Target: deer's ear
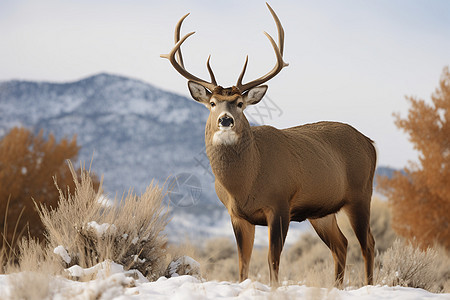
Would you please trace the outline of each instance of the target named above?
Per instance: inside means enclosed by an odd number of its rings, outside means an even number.
[[[266,85],[261,85],[263,86],[258,86],[251,89],[245,93],[244,94],[244,100],[247,105],[251,105],[256,104],[261,101],[261,100],[264,96],[268,88],[268,86]]]
[[[193,81],[188,81],[188,87],[191,95],[193,99],[199,102],[204,104],[208,104],[210,100],[211,96],[211,92],[209,91],[203,86]]]

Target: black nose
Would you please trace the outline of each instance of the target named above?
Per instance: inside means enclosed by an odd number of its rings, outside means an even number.
[[[226,116],[221,117],[219,120],[219,124],[224,127],[228,127],[234,125],[234,121],[233,118],[230,117],[225,115]]]

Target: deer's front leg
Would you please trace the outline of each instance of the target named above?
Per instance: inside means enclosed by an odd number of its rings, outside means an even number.
[[[289,214],[283,213],[274,212],[270,211],[272,212],[267,213],[267,218],[269,238],[269,252],[268,259],[269,263],[270,279],[270,283],[272,287],[278,287],[278,275],[280,259],[281,253],[283,248],[289,225]]]
[[[235,217],[231,217],[232,224],[237,244],[239,260],[239,278],[240,282],[248,278],[250,260],[254,243],[255,225],[253,225],[244,219]]]

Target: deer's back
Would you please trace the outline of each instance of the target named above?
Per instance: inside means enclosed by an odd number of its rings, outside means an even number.
[[[267,174],[260,174],[270,182],[277,182],[277,187],[287,192],[286,197],[290,197],[295,194],[302,194],[299,198],[317,201],[334,201],[329,198],[334,196],[336,201],[340,201],[349,190],[364,190],[371,191],[373,176],[375,170],[376,154],[372,141],[349,125],[336,122],[319,122],[280,130],[267,126],[252,127],[252,130],[260,152],[262,168]]]

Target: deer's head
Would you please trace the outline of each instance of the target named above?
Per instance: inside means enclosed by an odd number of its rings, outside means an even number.
[[[266,3],[276,23],[278,31],[278,46],[271,36],[265,32],[275,52],[277,61],[272,70],[263,76],[246,84],[242,84],[248,61],[248,55],[242,71],[235,86],[224,88],[218,85],[210,65],[210,56],[207,61],[207,68],[211,79],[209,82],[201,79],[191,74],[185,69],[181,52],[181,45],[193,32],[187,34],[180,40],[180,31],[182,23],[189,14],[182,17],[176,25],[175,34],[175,46],[169,54],[161,55],[162,58],[167,58],[175,69],[183,76],[188,79],[188,87],[193,99],[203,104],[211,111],[206,125],[207,133],[211,135],[213,144],[217,144],[232,145],[238,141],[243,131],[250,126],[243,112],[246,107],[258,103],[264,96],[267,90],[268,86],[262,84],[274,77],[288,64],[283,61],[284,35],[284,31],[280,22],[277,16],[270,6]]]

